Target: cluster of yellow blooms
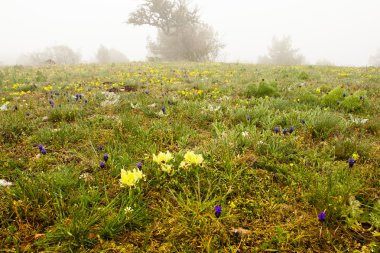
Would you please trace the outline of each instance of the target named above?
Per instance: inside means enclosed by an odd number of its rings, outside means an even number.
[[[127,186],[132,187],[136,185],[141,179],[145,177],[141,170],[136,168],[131,171],[127,171],[123,169],[121,171],[121,176],[120,183],[122,187]],[[161,170],[167,173],[172,173],[172,164],[169,164],[174,158],[173,154],[169,151],[166,151],[166,153],[161,152],[157,155],[153,154],[153,161],[159,165],[160,165]],[[192,166],[201,166],[204,160],[201,154],[196,154],[192,151],[188,151],[184,156],[184,160],[180,163],[179,168],[188,168]]]
[[[133,169],[133,171],[127,171],[123,169],[121,171],[121,178],[120,180],[121,186],[127,186],[131,187],[136,185],[135,184],[145,176],[140,169]]]
[[[186,97],[188,96],[197,95],[201,95],[203,94],[203,90],[195,89],[194,88],[189,90],[188,88],[183,89],[185,90],[179,91],[178,92],[179,94]]]
[[[188,151],[184,156],[184,160],[180,163],[179,167],[181,168],[185,168],[189,167],[193,165],[195,166],[200,165],[203,163],[203,158],[201,154],[196,154],[192,151]]]
[[[161,166],[161,170],[165,172],[170,173],[172,170],[172,166],[171,164],[167,164],[174,158],[173,155],[168,151],[165,153],[160,152],[157,156],[154,153],[153,156],[153,161],[157,163],[157,164]]]
[[[159,165],[160,165],[161,170],[165,172],[170,173],[172,172],[172,165],[168,163],[174,158],[172,154],[168,151],[166,151],[166,153],[161,152],[157,155],[153,154],[153,161]],[[196,154],[192,151],[188,151],[184,156],[184,160],[180,163],[179,168],[187,168],[193,166],[198,166],[202,164],[204,159],[203,158],[201,154]]]

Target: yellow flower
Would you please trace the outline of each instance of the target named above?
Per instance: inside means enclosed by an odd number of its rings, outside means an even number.
[[[163,163],[167,163],[173,159],[173,155],[168,151],[165,153],[160,152],[157,156],[154,153],[153,156],[153,161],[160,165]]]
[[[45,91],[49,91],[53,89],[54,88],[50,85],[46,86],[43,88]]]
[[[163,163],[162,165],[161,163],[161,170],[165,172],[170,173],[172,170],[172,165],[167,164]]]
[[[229,205],[231,209],[232,209],[236,208],[236,206],[234,202],[232,200]]]
[[[185,167],[191,165],[201,165],[203,161],[203,158],[201,154],[196,154],[192,151],[188,151],[184,156],[184,161],[181,162],[180,167]]]
[[[144,175],[141,170],[135,169],[132,171],[126,171],[123,169],[121,169],[121,177],[120,182],[122,186],[127,186],[131,187],[135,185],[139,180],[143,178]]]
[[[318,87],[315,91],[318,93],[322,92],[321,91],[320,87],[319,89]]]
[[[356,160],[360,157],[359,156],[357,153],[353,153],[352,156],[353,159]]]

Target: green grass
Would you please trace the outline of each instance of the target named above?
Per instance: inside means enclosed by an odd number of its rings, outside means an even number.
[[[9,101],[8,110],[0,112],[0,178],[12,182],[13,186],[0,186],[0,251],[9,252],[216,252],[376,252],[380,250],[380,138],[380,83],[380,70],[376,68],[351,68],[300,66],[269,66],[209,63],[132,63],[121,65],[93,65],[33,67],[9,67],[0,69],[0,106]],[[122,187],[120,183],[121,170],[132,171],[140,161],[145,176],[132,187]],[[172,173],[163,172],[153,160],[153,154],[167,151],[173,153]],[[204,157],[202,165],[180,166],[188,150]],[[348,159],[358,154],[354,167],[349,168]],[[219,204],[222,208],[221,216],[217,218],[213,210]],[[103,168],[99,167],[105,153],[110,157]],[[317,221],[320,212],[326,212],[326,221]],[[283,129],[293,126],[295,132],[283,134]],[[47,154],[41,154],[37,144],[42,144]],[[49,99],[55,102],[52,108]]]

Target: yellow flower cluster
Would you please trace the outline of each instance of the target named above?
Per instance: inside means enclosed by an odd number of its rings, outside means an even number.
[[[181,162],[179,167],[181,168],[185,168],[193,165],[196,166],[198,166],[202,164],[204,160],[201,154],[196,154],[192,151],[188,151],[184,156],[184,160]]]
[[[194,88],[190,90],[187,88],[183,89],[185,90],[179,91],[179,94],[186,97],[188,96],[197,95],[201,95],[203,94],[203,90],[194,89]]]
[[[46,86],[42,89],[45,91],[49,91],[53,89],[52,85],[47,85],[49,86]]]
[[[157,155],[153,154],[153,161],[156,163],[161,166],[161,170],[165,172],[170,173],[172,170],[172,165],[168,164],[174,157],[173,156],[168,150],[166,153],[161,152],[156,156]]]
[[[135,184],[145,176],[139,169],[133,169],[133,171],[127,171],[123,169],[121,169],[121,178],[120,180],[121,186],[127,186],[131,187],[136,185]]]

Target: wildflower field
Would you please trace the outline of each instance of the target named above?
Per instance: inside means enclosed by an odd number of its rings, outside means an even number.
[[[204,64],[182,63],[131,63],[123,65],[95,65],[24,67],[19,66],[0,68],[0,252],[294,252],[380,252],[380,69],[306,66],[270,66],[210,63]]]

